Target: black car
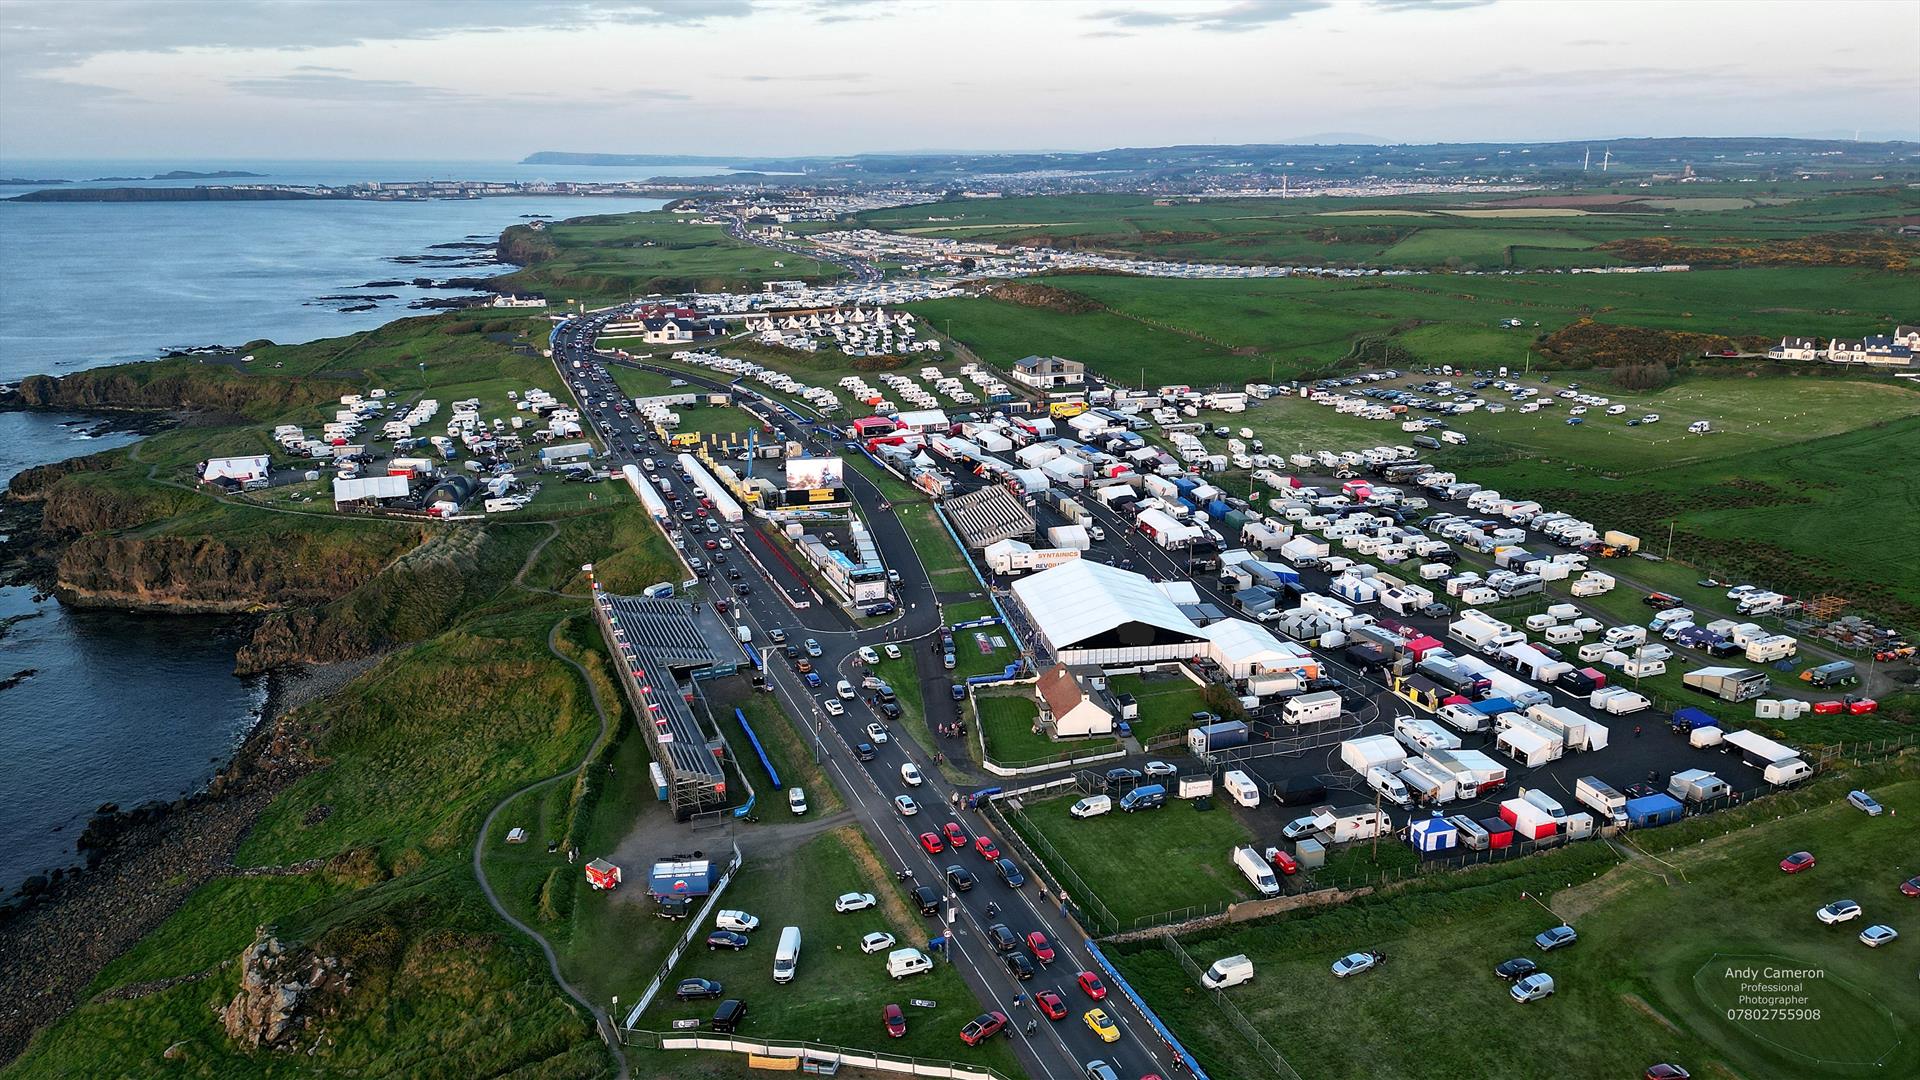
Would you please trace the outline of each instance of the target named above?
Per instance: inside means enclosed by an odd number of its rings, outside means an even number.
[[[964,892],[972,889],[975,883],[972,873],[964,867],[959,865],[949,865],[945,871],[946,880],[957,891]]]
[[[1108,785],[1117,787],[1134,785],[1140,782],[1144,775],[1139,770],[1123,767],[1107,770],[1106,779]]]
[[[709,934],[706,940],[706,944],[710,951],[720,948],[728,948],[737,951],[748,946],[750,939],[745,935],[734,931],[722,930],[716,930]]]
[[[1008,886],[1017,888],[1024,885],[1026,879],[1015,863],[1009,858],[1002,858],[996,861],[995,866],[1002,879]]]
[[[862,741],[856,744],[855,751],[857,760],[864,762],[874,760],[876,753],[875,747],[870,743]]]
[[[784,647],[783,652],[786,659],[791,660],[797,660],[802,654],[801,650],[795,645],[788,644]]]
[[[1003,924],[995,923],[988,928],[987,935],[991,947],[998,953],[1004,954],[1016,952],[1019,945],[1019,940],[1013,932]]]
[[[881,701],[878,706],[881,712],[889,719],[898,719],[901,715],[901,708],[895,701]]]
[[[942,895],[938,889],[927,885],[915,886],[911,893],[921,913],[929,916],[937,914]]]
[[[1495,974],[1502,979],[1510,980],[1516,980],[1535,973],[1538,969],[1538,965],[1533,961],[1524,957],[1511,959],[1500,964],[1494,970]]]
[[[1035,973],[1034,965],[1025,954],[1017,951],[1006,955],[1005,962],[1009,971],[1017,980],[1024,981],[1032,979]]]
[[[1452,614],[1451,609],[1443,603],[1435,602],[1423,606],[1419,610],[1422,615],[1431,618],[1446,618]]]
[[[750,595],[751,589],[748,584],[743,582],[733,586],[737,595],[743,597]]]
[[[736,582],[741,580],[743,576],[740,570],[736,568],[729,568],[727,572],[727,577],[731,580]]]
[[[700,978],[689,978],[680,980],[675,989],[675,995],[678,1000],[684,1001],[720,997],[723,992],[723,985],[717,981]]]
[[[746,1003],[738,999],[727,999],[718,1006],[711,1022],[711,1029],[717,1032],[734,1032],[744,1020],[748,1010]]]

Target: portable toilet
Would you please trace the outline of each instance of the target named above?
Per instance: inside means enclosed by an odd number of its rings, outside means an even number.
[[[1416,851],[1426,853],[1446,851],[1455,848],[1459,842],[1459,830],[1445,819],[1437,809],[1430,818],[1412,823],[1409,829],[1409,839]]]

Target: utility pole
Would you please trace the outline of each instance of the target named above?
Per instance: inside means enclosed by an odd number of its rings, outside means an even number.
[[[1672,546],[1673,546],[1675,525],[1674,521],[1670,520],[1669,525],[1669,540],[1667,545],[1665,558],[1670,561]]]

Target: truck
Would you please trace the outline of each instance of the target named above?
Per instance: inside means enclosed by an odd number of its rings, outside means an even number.
[[[1615,530],[1607,530],[1603,535],[1603,541],[1607,546],[1621,549],[1627,552],[1638,552],[1640,545],[1640,539],[1636,536]]]
[[[1339,719],[1343,709],[1343,700],[1337,691],[1327,690],[1300,695],[1287,699],[1282,708],[1283,720],[1289,724],[1307,724]]]
[[[1576,779],[1574,796],[1578,802],[1594,810],[1600,817],[1616,826],[1625,826],[1628,820],[1626,812],[1627,799],[1623,794],[1596,777],[1589,776]]]
[[[1858,674],[1854,664],[1848,661],[1838,661],[1806,669],[1801,673],[1800,679],[1816,687],[1829,687],[1847,685],[1858,681]]]
[[[1763,771],[1763,780],[1772,786],[1786,786],[1807,778],[1813,774],[1812,766],[1798,757],[1768,764]]]
[[[1252,846],[1241,846],[1233,849],[1231,857],[1233,863],[1262,896],[1275,896],[1279,894],[1280,888],[1267,861]]]
[[[1195,755],[1204,755],[1244,745],[1249,741],[1249,729],[1243,721],[1222,721],[1188,729],[1188,746]]]
[[[1767,676],[1758,670],[1726,667],[1705,667],[1683,674],[1683,683],[1686,687],[1711,695],[1725,701],[1736,703],[1758,698],[1766,694],[1768,687]]]
[[[1799,758],[1802,754],[1798,750],[1749,730],[1727,731],[1723,737],[1723,744],[1738,749],[1746,763],[1757,768]]]

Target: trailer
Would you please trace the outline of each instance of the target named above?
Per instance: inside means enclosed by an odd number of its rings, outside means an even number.
[[[1624,795],[1597,777],[1587,776],[1576,780],[1574,795],[1578,802],[1592,809],[1604,819],[1617,826],[1625,826],[1628,822],[1626,808],[1628,801]]]
[[[1460,797],[1459,779],[1454,775],[1424,759],[1409,759],[1402,767],[1398,775],[1409,792],[1418,803],[1425,805],[1438,805],[1454,801]]]
[[[1412,754],[1432,749],[1452,750],[1461,747],[1461,739],[1433,720],[1411,715],[1401,715],[1394,719],[1394,735]]]
[[[1194,754],[1202,756],[1223,750],[1245,745],[1249,740],[1249,729],[1243,721],[1220,721],[1188,730],[1188,745]]]
[[[1564,744],[1558,737],[1522,719],[1518,719],[1497,735],[1495,746],[1519,763],[1531,767],[1540,767],[1562,756]]]
[[[1669,780],[1667,792],[1671,797],[1688,802],[1702,803],[1728,795],[1732,789],[1727,783],[1716,775],[1706,770],[1694,769],[1674,774]]]
[[[1735,703],[1762,697],[1767,691],[1767,676],[1758,670],[1723,667],[1707,667],[1683,674],[1683,684],[1687,687]]]
[[[1344,705],[1343,700],[1337,691],[1328,690],[1300,695],[1287,699],[1282,708],[1283,720],[1289,724],[1317,723],[1340,718]]]
[[[1532,802],[1523,798],[1504,800],[1499,806],[1500,818],[1511,827],[1519,838],[1527,840],[1542,840],[1552,837],[1558,832],[1559,822],[1545,810]]]
[[[1757,768],[1762,768],[1776,763],[1800,758],[1802,752],[1749,730],[1727,732],[1724,736],[1724,744],[1739,749],[1746,763]]]
[[[1364,840],[1389,833],[1392,828],[1391,820],[1386,812],[1367,804],[1342,808],[1324,806],[1316,809],[1314,815],[1319,831],[1328,834],[1331,840],[1336,843]]]

